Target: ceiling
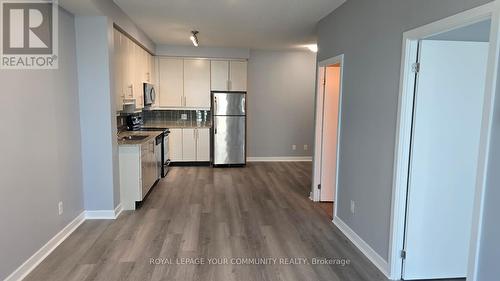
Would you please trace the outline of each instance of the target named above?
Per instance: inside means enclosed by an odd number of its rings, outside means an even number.
[[[346,0],[141,0],[113,0],[156,44],[181,45],[191,45],[189,38],[191,30],[198,30],[200,46],[219,47],[237,47],[261,49],[289,49],[316,42],[315,33],[315,27],[317,22],[342,4]]]

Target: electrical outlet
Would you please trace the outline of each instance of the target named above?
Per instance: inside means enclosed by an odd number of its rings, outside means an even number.
[[[62,215],[63,213],[63,203],[61,200],[58,204],[58,211],[59,215]]]
[[[295,151],[297,147],[296,147],[295,143],[293,146],[292,144],[292,150],[294,150]]]
[[[188,118],[187,119],[187,114],[181,114],[181,120],[187,120]]]
[[[355,212],[355,201],[351,200],[350,205],[351,212],[354,216]]]
[[[305,143],[303,147],[304,151],[307,151],[309,147],[308,147],[307,143],[306,145]]]

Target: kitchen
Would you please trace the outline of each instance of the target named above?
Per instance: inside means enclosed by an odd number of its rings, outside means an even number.
[[[178,165],[189,166],[209,165],[218,166],[244,166],[246,162],[246,113],[247,59],[225,59],[155,56],[116,24],[113,29],[114,49],[113,63],[115,70],[114,79],[117,114],[117,133],[119,149],[119,164],[121,205],[124,210],[133,210],[143,202],[155,184],[168,175],[169,167]],[[191,37],[196,47],[198,31],[193,31]]]

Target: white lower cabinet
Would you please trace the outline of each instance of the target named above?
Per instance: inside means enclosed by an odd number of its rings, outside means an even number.
[[[197,155],[197,161],[210,161],[210,129],[208,128],[199,128],[201,129],[196,129],[197,135],[197,149],[196,147]]]
[[[191,128],[187,128],[189,129],[182,129],[182,138],[183,136],[182,143],[182,155],[183,161],[188,162],[196,161],[196,141],[197,143],[196,136],[196,130]]]
[[[203,162],[210,161],[210,128],[178,128],[176,129],[170,129],[169,142],[170,156],[171,162]]]
[[[183,134],[182,129],[170,129],[169,140],[169,148],[170,158],[171,162],[177,162],[182,161],[183,151]]]
[[[145,143],[136,145],[119,145],[119,160],[120,182],[120,192],[122,208],[125,210],[134,210],[135,208],[136,202],[142,201],[151,188],[155,183],[158,178],[157,175],[157,165],[155,153],[155,139],[154,138]]]

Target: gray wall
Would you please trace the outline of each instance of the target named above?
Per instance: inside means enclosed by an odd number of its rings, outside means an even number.
[[[257,51],[251,50],[248,66],[248,157],[255,157],[311,156],[314,132],[314,115],[313,111],[314,105],[316,54],[309,52],[265,51]],[[310,147],[308,151],[303,150],[304,143]],[[291,146],[297,144],[297,150],[293,152]]]
[[[0,83],[2,90],[0,97],[0,128],[2,135],[0,150],[0,184],[2,193],[0,200],[0,280],[4,279],[83,211],[82,178],[80,134],[74,23],[73,16],[60,9],[59,18],[59,70],[0,70]],[[58,215],[58,201],[64,202],[64,214]]]
[[[338,216],[382,257],[387,260],[388,256],[394,152],[402,39],[403,32],[488,2],[487,0],[349,0],[338,9],[320,21],[318,28],[319,61],[345,53],[345,61],[342,108],[342,119],[344,125],[341,129],[338,199]],[[356,201],[356,215],[350,215],[350,200]]]
[[[86,210],[113,210],[119,203],[119,179],[117,155],[115,105],[111,89],[111,62],[112,54],[110,49],[112,45],[111,24],[107,17],[100,16],[96,17],[76,17],[75,23],[76,27],[79,97],[80,101],[80,120],[82,144],[83,184]]]

